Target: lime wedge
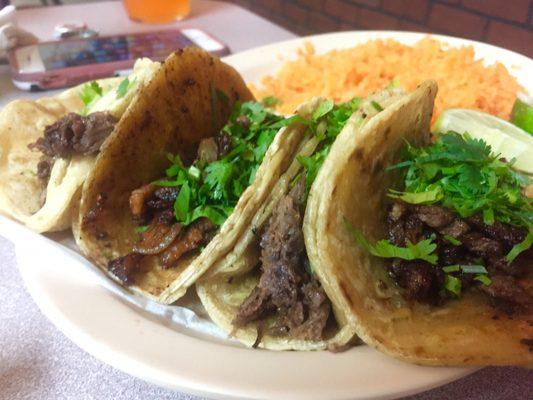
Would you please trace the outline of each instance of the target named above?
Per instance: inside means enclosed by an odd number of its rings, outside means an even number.
[[[499,154],[508,160],[516,159],[514,166],[516,169],[529,174],[533,174],[533,137],[521,129],[509,122],[486,113],[472,110],[462,109],[450,109],[443,112],[435,123],[432,128],[432,133],[444,133],[450,131],[454,131],[461,134],[467,132],[473,137],[478,139],[482,139],[491,146],[494,153]]]
[[[521,128],[527,132],[533,135],[533,98],[526,95],[520,94],[515,101],[512,111],[511,116],[511,122],[515,125]]]

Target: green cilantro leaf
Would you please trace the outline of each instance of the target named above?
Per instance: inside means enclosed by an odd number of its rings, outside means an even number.
[[[116,93],[116,99],[119,99],[125,96],[128,91],[132,88],[135,83],[135,80],[134,80],[130,82],[129,78],[126,78],[120,82],[117,88]]]
[[[486,208],[482,211],[484,223],[488,225],[493,225],[494,223],[494,212],[492,208]]]
[[[438,256],[435,251],[438,245],[432,241],[436,238],[434,237],[423,240],[415,244],[408,242],[407,248],[394,245],[387,240],[380,240],[374,245],[372,245],[367,241],[362,232],[357,229],[344,217],[344,221],[349,231],[357,243],[363,247],[366,251],[375,256],[383,258],[398,258],[406,260],[423,260],[435,265],[438,260]]]
[[[281,104],[281,100],[278,98],[274,96],[266,96],[268,97],[264,97],[261,101],[262,105],[266,107],[274,107],[277,105]]]
[[[456,296],[460,296],[462,287],[461,281],[459,278],[455,277],[452,275],[446,274],[445,277],[444,288],[448,291],[452,293]]]
[[[233,164],[222,161],[216,161],[209,164],[205,169],[206,174],[205,181],[209,188],[212,192],[213,199],[220,199],[228,197],[228,193],[230,180],[233,175]]]
[[[316,176],[325,159],[329,153],[331,146],[344,127],[349,118],[360,105],[361,99],[356,97],[349,101],[335,105],[331,100],[322,101],[313,113],[311,123],[308,123],[308,128],[311,134],[319,140],[319,144],[315,152],[310,156],[296,156],[304,170],[306,183],[306,194],[307,196]]]
[[[459,265],[449,265],[451,266],[446,266],[442,268],[443,271],[447,273],[455,272],[459,272],[461,270],[461,266]]]
[[[174,210],[178,221],[187,221],[187,218],[189,210],[190,204],[191,190],[187,181],[182,186],[174,204]]]
[[[371,101],[371,105],[379,112],[383,111],[384,109],[379,103],[375,101]]]
[[[446,235],[443,235],[444,240],[449,243],[455,246],[459,246],[462,244],[461,241],[460,241],[454,237],[450,235],[444,234]]]
[[[533,232],[530,230],[527,235],[523,241],[513,246],[513,247],[510,251],[506,256],[505,259],[508,263],[512,263],[516,258],[519,254],[528,249],[533,245]]]
[[[388,196],[392,198],[396,198],[408,203],[413,204],[431,204],[435,203],[443,198],[442,190],[438,186],[434,189],[416,193],[410,192],[404,192],[393,190],[394,189],[389,190]]]
[[[448,273],[462,271],[463,273],[478,274],[486,274],[487,272],[486,268],[482,265],[449,265],[451,266],[446,266],[442,268],[444,272]]]
[[[84,104],[84,108],[82,111],[82,115],[86,115],[92,104],[97,100],[103,96],[103,90],[101,86],[96,81],[92,81],[82,86],[79,96]]]
[[[143,233],[147,231],[149,227],[146,225],[142,225],[144,226],[138,226],[135,228],[135,232],[138,233]]]
[[[334,102],[330,100],[324,100],[324,101],[320,103],[316,109],[314,111],[312,115],[312,119],[315,121],[318,121],[318,119],[324,116],[332,110],[334,106]]]
[[[399,198],[406,202],[416,204],[439,204],[454,211],[464,218],[481,213],[486,224],[492,224],[496,221],[524,227],[529,230],[533,223],[533,200],[528,198],[523,194],[522,189],[530,182],[529,178],[514,171],[511,164],[501,161],[498,155],[492,154],[490,146],[482,140],[472,138],[466,133],[462,135],[452,131],[440,135],[434,143],[429,146],[419,148],[407,147],[405,156],[401,162],[388,169],[405,169],[405,189],[401,192],[390,190],[390,197]]]
[[[490,286],[492,283],[491,279],[485,274],[479,274],[473,279],[480,282],[484,285],[486,286]]]
[[[294,117],[286,118],[267,111],[260,102],[249,102],[243,103],[237,102],[234,107],[227,123],[221,131],[230,138],[231,144],[228,152],[223,157],[208,163],[197,159],[192,165],[185,166],[179,155],[167,155],[171,164],[166,170],[166,176],[152,183],[159,186],[175,187],[179,192],[174,204],[175,218],[186,226],[200,218],[207,218],[217,225],[222,225],[232,212],[243,192],[254,180],[255,174],[276,134],[281,126],[285,126],[298,120]],[[212,94],[215,101],[225,101],[222,95],[212,86]],[[242,123],[243,118],[247,123]]]

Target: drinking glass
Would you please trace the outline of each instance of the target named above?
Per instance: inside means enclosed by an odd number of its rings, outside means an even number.
[[[169,23],[176,20],[180,20],[186,17],[190,11],[190,0],[123,0],[124,6],[130,18],[135,21],[150,23]]]

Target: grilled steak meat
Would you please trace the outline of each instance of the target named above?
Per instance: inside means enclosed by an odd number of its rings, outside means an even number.
[[[496,300],[496,305],[502,306],[507,310],[512,309],[509,311],[513,312],[517,309],[522,309],[526,311],[533,311],[533,299],[521,285],[512,276],[498,275],[491,276],[492,283],[488,286],[480,286],[481,290]]]
[[[269,219],[268,226],[261,239],[261,252],[262,272],[258,285],[241,305],[233,323],[238,326],[257,320],[274,311],[278,312],[281,317],[280,326],[276,327],[276,332],[290,335],[296,338],[308,340],[321,340],[330,313],[331,307],[329,300],[318,282],[312,278],[305,268],[305,261],[306,257],[302,229],[302,206],[304,199],[305,186],[303,181],[299,181],[289,194],[283,197]]]
[[[85,116],[74,113],[69,113],[56,122],[46,127],[44,132],[44,136],[39,138],[35,143],[29,145],[31,149],[36,149],[40,151],[45,155],[49,157],[66,157],[78,154],[88,155],[95,154],[99,151],[102,144],[112,131],[118,121],[113,115],[108,112],[96,112]]]
[[[434,265],[422,260],[409,261],[395,258],[388,268],[389,274],[404,291],[404,296],[408,299],[435,305],[441,304],[445,299],[442,289],[446,278],[442,268],[447,266],[474,265],[484,265],[492,282],[488,287],[475,279],[475,274],[456,271],[449,273],[460,281],[463,290],[475,285],[484,293],[491,297],[495,305],[504,305],[506,310],[517,312],[530,310],[533,298],[520,284],[519,279],[526,274],[533,258],[533,247],[522,253],[510,264],[504,259],[513,246],[523,241],[527,234],[525,229],[498,222],[489,225],[484,223],[481,215],[475,215],[466,219],[462,219],[452,211],[436,205],[412,205],[396,200],[390,209],[387,220],[390,241],[397,246],[405,247],[409,242],[415,243],[433,236],[437,246],[438,264]]]
[[[135,253],[131,253],[123,257],[119,257],[113,260],[109,261],[108,266],[108,270],[124,284],[124,285],[129,286],[135,283],[135,280],[133,276],[135,272],[139,271],[140,266],[143,256],[139,254]]]

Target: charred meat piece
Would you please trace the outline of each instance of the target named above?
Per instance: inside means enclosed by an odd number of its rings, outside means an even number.
[[[155,190],[153,194],[152,198],[146,201],[146,206],[153,211],[167,210],[173,208],[174,203],[179,193],[179,189],[175,187],[162,187]]]
[[[263,273],[260,279],[259,287],[268,288],[271,295],[271,301],[278,307],[289,307],[297,301],[298,287],[302,280],[299,268],[305,249],[301,227],[302,221],[299,206],[294,197],[289,195],[282,198],[270,219],[268,228],[261,239],[261,246],[262,250],[261,257]],[[301,194],[294,192],[296,198]]]
[[[250,322],[261,318],[265,313],[273,308],[270,302],[270,296],[268,290],[260,287],[256,286],[247,298],[241,305],[236,316],[233,321],[234,326],[242,326]]]
[[[208,163],[218,160],[222,158],[230,151],[232,144],[232,140],[230,136],[224,133],[220,133],[220,134],[214,137],[203,139],[200,143],[198,149],[198,154],[197,159]]]
[[[442,207],[433,205],[420,205],[413,207],[414,211],[417,217],[423,222],[432,228],[438,229],[443,228],[451,224],[455,219],[454,214],[450,211]]]
[[[405,219],[405,227],[404,227],[406,239],[412,243],[417,243],[421,240],[423,240],[424,226],[422,222],[418,217],[418,216],[414,214],[409,214]]]
[[[251,123],[250,119],[245,115],[240,115],[240,116],[236,118],[236,123],[242,127],[243,128],[247,129],[250,127]]]
[[[408,242],[416,243],[424,239],[424,224],[413,209],[408,208],[405,203],[395,202],[388,217],[389,231],[389,237],[392,243],[398,246],[406,246]]]
[[[439,292],[444,281],[444,275],[441,269],[423,261],[415,260],[416,261],[394,260],[390,270],[390,274],[405,291],[405,297],[409,299],[432,304],[438,304],[440,300]]]
[[[509,249],[524,240],[528,232],[524,228],[516,227],[496,221],[491,225],[485,224],[481,215],[477,214],[467,219],[468,223],[485,235],[504,244]]]
[[[526,275],[528,271],[532,264],[533,256],[533,247],[532,247],[518,255],[511,263],[508,263],[503,256],[501,257],[492,257],[488,259],[488,266],[501,274],[510,275],[516,277],[521,277]]]
[[[445,227],[440,229],[439,232],[443,235],[448,235],[454,238],[458,239],[462,236],[470,231],[470,226],[464,221],[458,218],[452,222],[452,223]]]
[[[495,240],[484,237],[481,233],[477,232],[471,232],[462,236],[461,240],[463,245],[471,252],[480,257],[489,258],[494,256],[498,256],[503,254],[503,247],[501,243]]]
[[[82,218],[82,226],[89,231],[92,235],[96,237],[101,236],[103,232],[98,232],[95,226],[96,221],[98,220],[104,211],[104,206],[107,199],[107,193],[98,193],[96,197],[95,205],[91,208],[88,211]]]
[[[46,127],[44,132],[44,136],[40,138],[34,143],[29,145],[30,148],[39,150],[48,157],[66,157],[78,154],[88,155],[95,154],[99,151],[102,144],[112,131],[118,121],[113,115],[108,112],[97,112],[84,116],[74,113],[69,113],[53,124]]]
[[[179,192],[179,189],[175,187],[161,187],[154,191],[154,193],[155,197],[160,200],[168,203],[172,203],[173,204],[177,197]]]
[[[175,240],[160,256],[161,261],[164,268],[170,268],[185,254],[197,249],[201,246],[207,244],[211,239],[216,226],[207,218],[200,218],[189,226],[184,234]]]
[[[299,326],[294,327],[291,331],[293,337],[304,340],[319,340],[322,338],[331,310],[331,305],[323,289],[316,281],[312,281],[303,286],[302,291],[304,297],[303,304],[307,307],[308,313],[307,321],[305,321]]]
[[[227,155],[231,149],[232,145],[232,141],[231,136],[228,135],[224,133],[220,133],[222,134],[216,136],[215,138],[217,143],[218,149],[218,159],[220,159]]]
[[[505,304],[509,310],[525,309],[524,304],[531,303],[533,298],[520,287],[513,278],[525,276],[530,268],[533,257],[533,248],[524,251],[509,264],[505,258],[512,247],[523,240],[528,232],[524,229],[496,221],[491,225],[485,224],[481,215],[476,215],[463,220],[452,212],[439,206],[412,205],[396,201],[391,207],[387,219],[390,240],[396,245],[404,247],[409,240],[414,243],[425,238],[433,236],[437,247],[438,263],[433,266],[425,262],[394,259],[388,269],[389,274],[401,288],[405,289],[404,297],[418,301],[438,305],[443,299],[442,291],[445,278],[443,267],[452,266],[484,265],[488,271],[489,278],[496,277],[491,285],[486,286],[475,280],[477,274],[453,270],[453,276],[461,280],[461,291],[475,285],[480,287],[486,294],[496,299],[498,304]]]
[[[529,311],[533,310],[533,299],[519,283],[511,276],[496,275],[491,277],[492,284],[488,286],[480,286],[481,290],[498,301],[506,303],[516,309],[517,308],[525,311]]]
[[[206,138],[201,141],[198,148],[198,160],[208,163],[218,160],[218,146],[215,138]]]
[[[275,309],[280,315],[280,324],[271,334],[288,334],[296,338],[315,340],[321,339],[330,314],[331,306],[329,300],[318,283],[312,280],[307,272],[305,264],[305,247],[301,228],[302,222],[302,208],[305,192],[305,187],[303,179],[293,188],[289,194],[282,198],[270,217],[267,228],[263,235],[260,244],[261,250],[262,273],[258,285],[241,305],[233,323],[238,326],[261,318]]]
[[[157,188],[154,184],[147,184],[137,189],[133,190],[129,198],[129,204],[131,212],[134,218],[139,218],[143,216],[146,210],[146,203],[149,198],[153,195]]]
[[[389,239],[394,245],[401,246],[405,246],[407,241],[406,239],[405,224],[405,217],[407,214],[407,206],[402,202],[395,202],[392,207],[387,217],[388,229],[389,235]]]
[[[131,253],[123,257],[119,257],[110,261],[109,262],[107,267],[109,272],[119,279],[124,285],[129,286],[135,283],[135,280],[133,276],[135,272],[139,271],[141,260],[142,262],[143,256],[140,254],[135,253]]]
[[[37,164],[37,177],[42,181],[47,183],[50,177],[51,169],[51,165],[49,161],[44,159]]]
[[[438,245],[437,249],[439,262],[440,265],[451,265],[464,263],[466,256],[464,248],[461,246],[457,246],[445,243],[445,240],[437,240]]]

